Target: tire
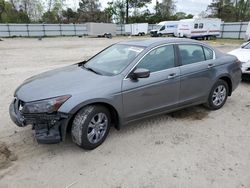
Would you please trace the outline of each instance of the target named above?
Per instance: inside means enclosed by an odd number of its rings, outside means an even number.
[[[97,105],[91,105],[85,107],[78,112],[75,117],[72,124],[71,134],[72,136],[72,141],[82,148],[87,150],[91,150],[94,149],[102,144],[105,140],[109,132],[111,122],[111,118],[109,110],[103,106]]]
[[[206,102],[205,106],[212,110],[217,110],[223,107],[227,99],[229,92],[229,88],[227,82],[226,82],[223,80],[218,80],[215,84],[211,90],[207,103]]]
[[[249,82],[250,80],[250,75],[248,74],[242,74],[242,81],[245,82]]]

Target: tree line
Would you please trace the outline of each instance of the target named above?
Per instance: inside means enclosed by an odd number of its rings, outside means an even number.
[[[96,22],[101,22],[128,23],[145,22],[154,24],[164,20],[178,20],[188,18],[193,18],[193,15],[182,12],[176,12],[176,0],[162,0],[160,3],[158,0],[153,10],[149,10],[148,6],[153,0],[115,0],[108,2],[106,8],[103,10],[99,0],[80,0],[78,8],[75,10],[65,6],[65,0],[0,0],[0,23],[73,23]],[[213,0],[206,10],[199,15],[202,17],[216,17],[220,18],[224,21],[250,21],[250,0]]]

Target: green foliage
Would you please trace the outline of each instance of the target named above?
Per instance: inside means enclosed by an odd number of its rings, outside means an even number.
[[[81,0],[79,3],[79,10],[83,11],[84,12],[90,12],[99,11],[101,6],[101,3],[100,5],[99,0]]]
[[[30,21],[30,20],[27,13],[22,10],[23,9],[18,10],[14,9],[11,3],[8,2],[4,0],[0,0],[0,23],[29,23]]]
[[[121,23],[125,23],[126,11],[126,2],[123,0],[117,0],[114,2],[115,18],[115,22],[123,24]]]
[[[135,0],[128,0],[129,8],[135,8],[133,9],[142,8],[146,6],[146,5],[152,2],[152,0],[139,0],[141,1]]]
[[[77,21],[81,23],[84,22],[106,22],[107,20],[110,21],[107,17],[105,13],[105,11],[101,11],[100,9],[101,7],[101,3],[100,5],[99,0],[81,0],[79,3],[78,15],[78,19]]]
[[[213,0],[213,2],[208,6],[208,10],[212,11],[210,12],[212,13],[208,16],[211,17],[216,17],[220,18],[224,21],[249,21],[250,19],[250,0]]]
[[[127,22],[132,23],[146,22],[152,24],[167,20],[178,20],[182,19],[193,18],[193,15],[182,12],[175,12],[176,8],[176,0],[158,0],[153,12],[147,9],[147,5],[153,1],[151,0],[115,0],[108,2],[107,7],[103,10],[101,10],[101,1],[97,0],[79,0],[79,7],[76,11],[70,8],[65,8],[64,2],[67,0],[0,0],[0,23],[28,23],[32,22],[34,23],[38,22],[53,23],[72,23],[95,22],[108,22],[123,23]],[[250,21],[250,0],[213,0],[211,4],[208,7],[207,11],[203,11],[200,15],[202,17],[218,17],[225,21]],[[126,14],[128,10],[128,21]]]
[[[62,16],[65,18],[64,22],[67,23],[73,23],[77,22],[77,19],[76,19],[78,16],[77,12],[73,11],[71,8],[67,8],[67,10],[63,10],[62,12]]]
[[[112,22],[113,19],[115,19],[115,16],[117,12],[116,7],[113,5],[115,5],[114,2],[108,2],[107,5],[108,5],[104,10],[105,13],[107,18],[107,22]]]
[[[42,17],[42,21],[45,23],[60,23],[60,20],[58,14],[57,15],[56,11],[55,11],[51,10],[53,11],[48,11],[44,13]]]
[[[155,6],[156,14],[159,15],[161,17],[166,19],[167,18],[171,16],[175,10],[176,7],[174,1],[172,0],[163,0],[162,3],[157,3],[156,8]]]

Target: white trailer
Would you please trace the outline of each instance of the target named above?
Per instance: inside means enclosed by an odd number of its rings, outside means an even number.
[[[116,36],[116,24],[110,23],[97,23],[90,22],[86,23],[87,32],[88,36],[99,37],[109,37]]]
[[[136,23],[132,24],[125,24],[125,34],[128,35],[134,35],[132,36],[139,35],[146,35],[148,32],[148,23]]]
[[[220,35],[221,29],[221,19],[215,18],[198,18],[196,19],[186,19],[180,20],[177,31],[177,37],[184,37],[196,39],[197,38],[207,39],[212,37],[216,37]]]
[[[249,21],[246,32],[245,36],[245,40],[248,41],[250,41],[250,21]]]
[[[174,36],[176,35],[179,22],[180,21],[163,21],[161,22],[156,25],[156,29],[154,29],[150,31],[150,35],[153,37],[156,37],[166,35],[174,35]]]

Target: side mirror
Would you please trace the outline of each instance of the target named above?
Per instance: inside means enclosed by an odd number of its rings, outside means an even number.
[[[135,69],[130,75],[130,78],[134,80],[137,80],[139,78],[148,78],[150,75],[150,71],[148,69],[138,68],[139,69]]]
[[[77,66],[82,66],[88,61],[84,60],[75,64],[79,65]]]

